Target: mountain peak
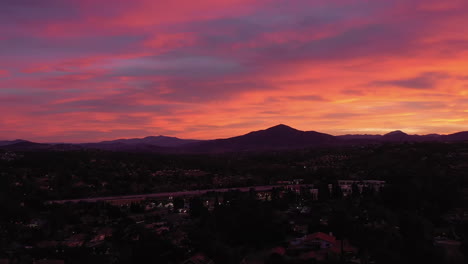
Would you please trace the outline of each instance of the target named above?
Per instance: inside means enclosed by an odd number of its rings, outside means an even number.
[[[271,127],[265,130],[268,131],[298,131],[298,130],[289,126],[282,124],[278,124],[278,125]]]
[[[177,139],[179,138],[167,136],[161,135],[157,135],[159,136],[149,136],[142,138],[145,139]]]
[[[384,135],[385,136],[404,136],[409,135],[400,130],[396,130],[391,132],[390,132]]]

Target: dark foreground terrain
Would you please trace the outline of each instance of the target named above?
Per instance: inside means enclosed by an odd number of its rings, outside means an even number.
[[[465,263],[468,258],[468,143],[385,143],[262,152],[237,152],[221,154],[168,154],[113,152],[101,150],[33,151],[5,149],[0,151],[0,263],[307,263]],[[71,198],[84,201],[62,202]]]

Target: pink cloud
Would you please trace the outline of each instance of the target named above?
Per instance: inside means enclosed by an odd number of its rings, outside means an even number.
[[[22,138],[52,141],[64,135],[61,140],[81,141],[168,133],[176,136],[198,138],[227,137],[279,123],[337,134],[345,130],[379,132],[389,128],[412,128],[421,132],[450,132],[468,129],[461,120],[468,120],[468,112],[461,100],[467,100],[468,34],[466,27],[467,1],[349,1],[329,0],[312,1],[300,0],[292,2],[264,0],[201,1],[99,0],[72,1],[43,0],[40,5],[33,3],[19,5],[17,1],[6,0],[0,3],[0,29],[2,33],[0,45],[0,112],[0,138]]]
[[[11,74],[10,73],[9,71],[0,69],[0,77],[7,77]]]

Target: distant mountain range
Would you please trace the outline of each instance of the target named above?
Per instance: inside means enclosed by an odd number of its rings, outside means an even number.
[[[15,144],[23,142],[27,142],[27,141],[19,139],[15,140],[7,141],[0,141],[0,147],[3,146]]]
[[[200,140],[184,139],[180,139],[176,137],[170,137],[159,135],[161,136],[149,136],[144,138],[122,139],[115,140],[111,141],[105,141],[98,143],[101,144],[106,144],[121,143],[129,145],[140,144],[144,144],[155,145],[163,147],[178,147],[189,143],[200,142]]]
[[[124,150],[128,151],[135,150],[142,150],[153,151],[157,150],[162,151],[168,151],[172,148],[179,148],[191,143],[201,142],[200,140],[184,139],[180,139],[175,137],[159,136],[151,136],[143,138],[120,139],[109,141],[104,141],[97,143],[90,143],[80,144],[80,146],[87,148],[93,148],[109,150]]]
[[[223,139],[207,140],[179,139],[181,138],[162,136],[151,136],[143,138],[121,139],[91,143],[74,144],[64,143],[57,144],[45,143],[37,143],[19,139],[11,141],[0,141],[0,148],[10,150],[67,150],[96,149],[116,151],[128,151],[174,153],[230,152],[241,151],[260,151],[280,149],[295,149],[326,146],[337,146],[355,144],[376,144],[388,142],[428,142],[432,141],[441,142],[445,142],[468,141],[468,132],[462,132],[446,135],[432,134],[424,135],[410,135],[398,130],[382,135],[348,135],[334,136],[314,131],[303,131],[295,129],[286,125],[281,124],[264,130],[255,131],[244,135]]]

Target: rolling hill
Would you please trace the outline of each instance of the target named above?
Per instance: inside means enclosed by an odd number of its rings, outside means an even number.
[[[391,143],[408,142],[451,142],[468,141],[468,132],[460,132],[447,135],[432,134],[426,135],[410,135],[398,130],[382,135],[362,135],[361,134],[335,136],[314,131],[302,131],[282,124],[262,130],[255,131],[242,135],[223,139],[207,140],[203,140],[182,139],[174,137],[162,136],[151,136],[143,138],[120,139],[95,143],[71,144],[67,143],[55,144],[37,143],[19,139],[11,141],[0,141],[0,148],[10,150],[35,151],[56,150],[60,151],[67,150],[96,149],[114,151],[147,152],[170,153],[201,153],[274,150],[295,149],[329,146]]]

